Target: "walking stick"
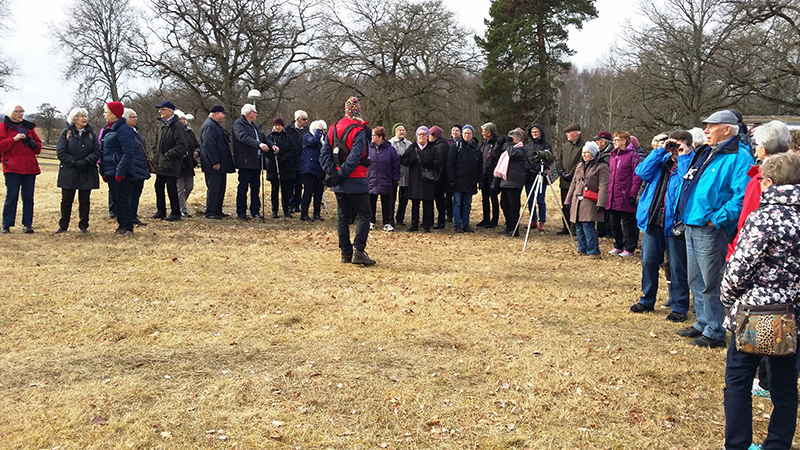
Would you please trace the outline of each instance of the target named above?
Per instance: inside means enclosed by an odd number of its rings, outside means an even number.
[[[265,168],[265,158],[260,148],[259,150],[260,170],[261,192],[261,216],[262,223],[265,223],[265,185],[266,181]]]
[[[285,201],[284,196],[284,192],[282,192],[282,182],[281,178],[280,167],[278,157],[276,152],[275,157],[275,161],[278,180],[278,187],[281,204]],[[286,211],[284,211],[283,217],[285,222],[286,220]]]

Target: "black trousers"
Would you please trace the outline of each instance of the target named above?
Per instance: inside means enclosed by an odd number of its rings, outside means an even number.
[[[205,181],[207,189],[205,216],[211,216],[215,215],[221,217],[224,215],[222,210],[227,182],[227,174],[223,172],[224,173],[205,173]]]
[[[131,181],[131,197],[130,201],[131,205],[131,210],[133,219],[138,219],[138,209],[141,196],[144,186],[145,180],[143,179],[141,180]]]
[[[434,192],[434,199],[437,212],[437,219],[436,221],[437,225],[442,226],[445,224],[446,218],[452,218],[452,205],[453,199],[452,194],[448,189],[442,188],[436,188]]]
[[[483,222],[497,225],[499,218],[499,204],[498,197],[499,191],[491,188],[494,178],[493,176],[484,174],[483,185],[481,192],[483,211]]]
[[[166,214],[166,200],[164,192],[165,185],[170,204],[170,215],[175,216],[181,216],[179,201],[177,186],[177,177],[161,175],[156,175],[155,188],[157,212],[162,214]],[[128,208],[130,208],[130,198],[128,201]]]
[[[59,228],[68,229],[70,221],[72,207],[74,200],[76,189],[62,189],[61,212],[61,217],[59,221]],[[87,229],[88,227],[90,207],[90,198],[91,190],[77,190],[79,199],[79,229]]]
[[[422,204],[422,225],[425,230],[429,231],[433,225],[433,216],[434,200],[429,200],[411,199],[411,220],[410,229],[418,229],[420,222],[420,215],[419,208],[421,202]]]
[[[506,221],[506,231],[509,232],[513,231],[519,218],[521,203],[521,199],[520,199],[522,188],[502,188],[501,199],[501,204]]]
[[[300,206],[303,198],[304,181],[302,176],[299,170],[295,172],[295,177],[290,195],[289,202],[291,207],[294,208]]]
[[[398,193],[397,197],[398,199],[397,206],[396,219],[396,223],[405,223],[405,216],[408,203],[409,200],[408,195],[408,186],[400,186],[398,189]]]
[[[323,183],[324,177],[312,174],[302,174],[303,191],[301,205],[301,216],[308,216],[309,208],[313,195],[313,214],[315,217],[320,215],[321,211],[321,204],[324,187]]]
[[[115,213],[117,217],[118,225],[119,229],[133,231],[133,220],[131,206],[131,187],[132,183],[127,176],[122,181],[118,181],[113,177],[107,177],[109,189],[113,198],[114,202]],[[177,187],[175,194],[177,198]],[[179,209],[177,214],[180,214]]]
[[[291,212],[289,200],[296,181],[293,179],[287,180],[283,179],[281,180],[270,180],[271,186],[271,205],[273,213],[277,213],[279,209],[279,190],[280,192],[280,196],[281,204],[284,215]]]
[[[639,230],[636,224],[636,220],[635,213],[613,210],[608,210],[611,230],[615,241],[614,248],[621,250],[626,250],[632,254],[637,247],[639,235]]]
[[[369,230],[370,207],[369,204],[369,194],[367,192],[355,194],[336,193],[337,205],[337,229],[339,242],[339,246],[342,255],[352,255],[354,248],[358,251],[364,251],[366,247]],[[349,229],[351,213],[356,212],[357,219],[354,239],[351,243]]]
[[[391,224],[394,212],[393,209],[392,194],[370,194],[371,219],[370,220],[371,223],[377,223],[376,218],[377,199],[380,196],[382,212],[382,222],[384,225]]]
[[[238,217],[246,216],[247,212],[247,196],[248,188],[250,191],[250,211],[252,216],[261,213],[261,202],[260,198],[261,178],[261,169],[239,169],[236,203],[236,213]]]

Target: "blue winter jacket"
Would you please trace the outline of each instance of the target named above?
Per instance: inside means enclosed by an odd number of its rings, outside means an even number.
[[[318,129],[313,133],[307,133],[302,136],[302,150],[300,162],[300,174],[312,174],[323,178],[325,174],[319,161],[322,144],[321,140],[323,133],[323,129]]]
[[[661,147],[651,152],[635,169],[636,174],[646,185],[639,201],[636,214],[638,228],[644,232],[647,231],[650,218],[650,209],[662,175],[662,170],[670,159],[671,152]],[[673,236],[672,227],[675,221],[675,205],[677,198],[678,188],[682,180],[677,170],[673,170],[667,183],[665,199],[663,204],[665,209],[664,230],[666,236]],[[688,156],[691,160],[694,156],[694,150]]]
[[[130,179],[133,181],[145,180],[151,178],[145,150],[146,148],[146,142],[144,137],[139,130],[138,127],[132,127],[137,144],[137,147],[134,152],[134,158],[133,169],[134,173]]]
[[[104,128],[100,143],[102,155],[101,160],[101,173],[103,176],[110,177],[118,176],[123,177],[137,175],[134,168],[136,153],[142,150],[138,148],[139,144],[136,141],[134,132],[124,119],[119,119],[110,126],[110,128]]]
[[[701,175],[688,199],[683,216],[683,221],[686,225],[697,226],[704,226],[710,220],[717,229],[722,228],[731,236],[736,234],[738,219],[741,212],[745,190],[750,178],[747,173],[754,161],[748,148],[740,142],[738,135],[720,144],[720,147]],[[688,155],[680,155],[678,159],[678,174],[681,178],[679,192],[687,181],[682,178],[691,166],[693,158]]]

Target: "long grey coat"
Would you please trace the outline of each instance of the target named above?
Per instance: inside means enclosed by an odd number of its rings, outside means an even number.
[[[97,164],[101,154],[97,136],[93,129],[87,125],[82,134],[72,125],[61,132],[57,145],[57,155],[60,162],[57,183],[57,187],[66,189],[90,190],[99,188],[99,178]],[[82,170],[75,166],[78,160],[86,160],[88,165]],[[69,139],[66,138],[69,132]]]
[[[584,222],[604,222],[604,212],[597,211],[597,205],[605,205],[607,200],[608,192],[609,165],[596,157],[586,164],[582,160],[577,163],[572,181],[565,202],[570,205],[570,221],[574,223],[579,221]],[[584,198],[580,200],[585,188],[599,193],[597,202]]]

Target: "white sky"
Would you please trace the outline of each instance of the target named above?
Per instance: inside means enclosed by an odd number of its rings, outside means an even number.
[[[61,55],[52,53],[53,45],[47,35],[49,24],[63,18],[62,5],[66,2],[59,0],[12,0],[11,8],[13,12],[12,21],[10,36],[3,48],[3,55],[16,57],[19,75],[12,79],[13,92],[0,92],[0,104],[9,100],[19,102],[29,114],[35,112],[40,104],[47,102],[54,105],[64,114],[71,108],[76,84],[64,82],[61,74],[65,62]],[[636,0],[596,0],[596,7],[600,17],[585,24],[581,31],[571,30],[568,44],[576,53],[571,60],[578,68],[589,68],[605,54],[621,29],[620,25],[624,19],[634,20]],[[451,9],[457,11],[461,21],[479,34],[484,32],[483,19],[488,16],[490,0],[445,0]],[[31,12],[36,14],[32,20]]]

